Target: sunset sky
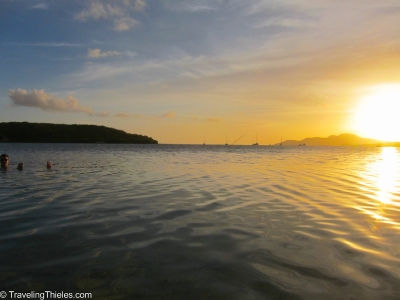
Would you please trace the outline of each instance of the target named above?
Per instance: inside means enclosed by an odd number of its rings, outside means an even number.
[[[197,143],[224,144],[227,135],[229,144],[244,134],[239,144],[252,144],[257,134],[259,144],[276,143],[283,140],[347,133],[390,141],[400,141],[400,47],[400,0],[351,0],[347,1],[325,0],[94,0],[0,0],[0,122],[19,121],[76,124],[96,124],[150,136],[162,143]]]

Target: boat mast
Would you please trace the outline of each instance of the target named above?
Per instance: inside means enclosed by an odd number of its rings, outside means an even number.
[[[255,146],[258,146],[258,142],[257,133],[256,134],[256,142],[251,145]]]

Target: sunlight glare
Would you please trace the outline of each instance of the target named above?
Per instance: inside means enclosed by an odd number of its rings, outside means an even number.
[[[380,85],[368,89],[368,94],[361,98],[354,117],[354,128],[359,135],[366,137],[388,142],[400,141],[400,119],[399,115],[400,109],[400,84],[388,84],[386,85]]]
[[[397,184],[399,179],[398,177],[400,172],[399,165],[400,159],[399,157],[400,155],[397,149],[392,147],[383,147],[381,154],[381,160],[377,161],[374,167],[377,174],[376,181],[377,197],[379,201],[385,204],[393,204],[392,199],[394,194],[399,192]]]

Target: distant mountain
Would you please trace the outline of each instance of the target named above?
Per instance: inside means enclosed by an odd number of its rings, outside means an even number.
[[[8,123],[0,123],[0,142],[14,142],[37,143],[115,143],[138,144],[158,144],[158,141],[146,136],[135,134],[130,134],[120,130],[103,126],[91,125],[79,125],[75,124],[71,125],[61,124],[39,123],[17,122],[10,122]]]
[[[297,146],[304,143],[308,146],[346,146],[369,145],[381,145],[381,141],[372,139],[358,137],[357,135],[351,134],[343,134],[339,135],[332,135],[326,138],[317,137],[309,138],[304,139],[300,141],[292,140],[288,140],[281,143],[285,146]]]

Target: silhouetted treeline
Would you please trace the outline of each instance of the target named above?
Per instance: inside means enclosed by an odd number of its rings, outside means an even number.
[[[123,131],[103,126],[91,125],[75,125],[56,124],[40,123],[18,122],[9,122],[7,123],[0,123],[0,141],[5,142],[49,143],[118,143],[141,144],[157,144],[159,142],[147,136],[135,134],[130,134]]]

